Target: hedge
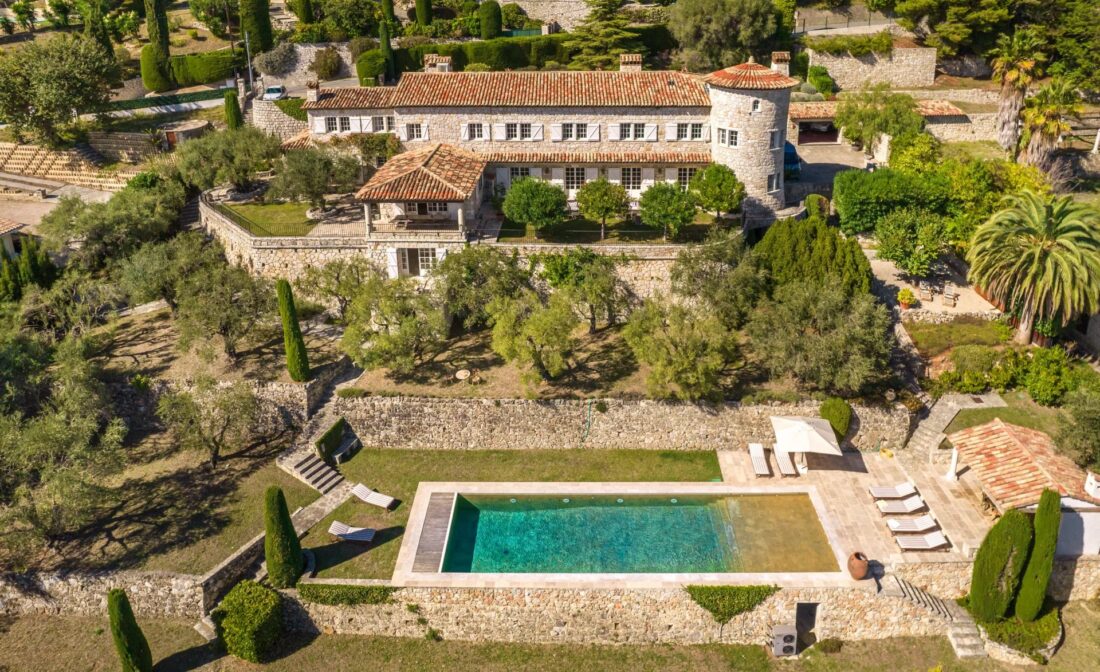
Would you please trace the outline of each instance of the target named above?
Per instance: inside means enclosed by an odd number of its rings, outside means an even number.
[[[173,56],[169,58],[169,69],[177,87],[185,87],[225,80],[234,76],[235,69],[240,59],[240,55],[236,54],[230,49],[194,54]]]
[[[168,73],[161,68],[153,45],[147,43],[142,49],[140,55],[140,68],[142,83],[146,90],[158,92],[172,89],[173,85]]]
[[[277,588],[285,588],[293,586],[300,577],[303,570],[304,562],[299,540],[293,525],[282,490],[277,486],[270,486],[265,492],[265,506],[264,510],[265,528],[265,558],[267,565],[269,582]]]
[[[770,585],[728,586],[705,586],[689,585],[684,588],[694,601],[700,606],[710,612],[717,622],[723,625],[727,623],[735,616],[752,610],[773,594],[779,590],[778,586]]]
[[[339,447],[342,441],[347,425],[346,420],[341,417],[315,442],[315,446],[318,456],[327,463],[333,465],[333,454]]]
[[[828,218],[829,212],[829,200],[823,195],[814,193],[806,196],[804,202],[808,217],[814,218],[818,218],[824,221]]]
[[[1017,509],[1011,509],[1005,513],[989,531],[979,548],[975,557],[969,599],[969,608],[974,617],[981,622],[995,622],[1003,618],[1016,593],[1020,577],[1025,565],[1032,539],[1032,524],[1028,517]]]
[[[100,109],[104,111],[129,110],[163,106],[216,99],[223,99],[227,91],[234,89],[212,89],[208,90],[178,94],[150,97],[128,100],[111,101]]]
[[[890,55],[893,50],[893,36],[888,29],[875,34],[810,37],[804,38],[805,46],[818,52],[834,55],[850,55],[856,57],[872,54],[883,55]]]
[[[219,636],[225,644],[228,653],[249,662],[261,663],[271,658],[282,632],[283,617],[281,600],[277,592],[250,580],[245,580],[235,586],[226,596],[212,614]]]
[[[947,204],[950,187],[940,176],[926,175],[916,176],[912,174],[884,168],[871,172],[852,170],[842,172],[835,177],[833,201],[840,220],[840,227],[845,233],[854,234],[873,230],[880,219],[897,209],[907,207],[943,214]]]
[[[1022,621],[1033,621],[1039,616],[1046,596],[1046,591],[1052,571],[1054,557],[1061,523],[1061,498],[1058,492],[1044,488],[1034,518],[1034,542],[1023,577],[1015,606],[1015,615]]]
[[[276,283],[277,302],[283,328],[285,356],[287,368],[290,378],[296,382],[305,382],[310,378],[311,374],[306,347],[303,338],[291,288],[289,282],[284,279],[279,279]]]
[[[376,86],[378,82],[378,76],[383,75],[386,69],[386,63],[384,55],[380,49],[374,49],[363,52],[356,61],[356,69],[358,78],[361,86],[367,87]]]
[[[392,602],[392,595],[397,588],[386,586],[373,586],[339,585],[307,583],[297,585],[299,595],[304,601],[328,605],[388,604]]]
[[[838,397],[830,397],[822,403],[819,412],[822,418],[828,420],[839,442],[843,441],[848,432],[853,412],[851,407],[847,401]]]
[[[235,130],[245,125],[239,103],[238,94],[234,88],[225,92],[224,101],[224,113],[227,126],[229,130]]]
[[[815,88],[820,93],[826,97],[831,96],[836,93],[837,86],[835,81],[824,66],[815,65],[809,67],[807,71],[807,82]]]
[[[108,592],[107,602],[110,628],[114,644],[119,657],[122,672],[152,672],[153,664],[151,652],[147,641],[136,620],[126,593],[123,589],[113,589]]]
[[[395,61],[398,72],[421,70],[424,54],[450,55],[455,70],[462,70],[467,63],[483,63],[495,70],[516,69],[531,66],[542,67],[548,61],[555,61],[562,64],[569,63],[568,52],[562,44],[569,34],[560,33],[552,35],[512,38],[498,38],[490,40],[440,44],[427,44],[395,50]]]
[[[301,98],[284,98],[273,102],[283,113],[292,118],[301,121],[308,121],[308,116],[303,107],[305,100]]]
[[[494,0],[486,0],[479,5],[478,11],[480,22],[480,34],[482,39],[485,40],[496,38],[501,35],[502,25],[502,13],[499,3]]]

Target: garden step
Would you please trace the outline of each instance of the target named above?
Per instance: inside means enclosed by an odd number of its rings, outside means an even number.
[[[892,575],[897,587],[906,599],[919,606],[950,622],[955,618],[943,600],[917,587],[899,576]]]
[[[345,479],[338,473],[333,471],[323,479],[317,482],[314,487],[319,490],[322,494],[326,494],[342,482]]]
[[[217,639],[215,626],[211,618],[207,615],[202,617],[193,627],[205,640],[209,642]]]

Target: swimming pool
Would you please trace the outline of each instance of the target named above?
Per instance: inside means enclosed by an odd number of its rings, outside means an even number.
[[[710,573],[838,572],[838,563],[810,497],[803,493],[710,495],[694,494],[475,494],[459,492],[455,495],[440,571],[448,573],[538,573],[543,574],[668,573],[685,574]]]

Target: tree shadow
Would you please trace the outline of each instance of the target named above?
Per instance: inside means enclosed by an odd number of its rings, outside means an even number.
[[[377,529],[373,540],[369,543],[361,543],[342,541],[334,541],[323,545],[309,548],[314,554],[318,573],[356,559],[366,553],[398,539],[405,533],[405,526],[392,526],[390,527]]]
[[[202,668],[226,656],[216,642],[206,642],[181,651],[175,652],[154,664],[154,669],[158,672],[185,672]]]
[[[275,662],[288,657],[297,652],[307,647],[320,636],[320,632],[312,632],[294,631],[281,634],[278,647],[272,656],[264,662],[269,663]]]
[[[591,340],[586,351],[579,356],[575,365],[564,377],[552,383],[555,388],[577,392],[591,393],[596,392],[607,393],[618,382],[632,375],[638,368],[638,363],[631,349],[624,339],[618,337],[618,329],[607,328],[589,336]]]

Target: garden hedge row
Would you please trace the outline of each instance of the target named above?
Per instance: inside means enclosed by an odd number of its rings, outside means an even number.
[[[845,35],[814,37],[808,37],[804,40],[807,47],[816,51],[833,55],[850,55],[856,57],[872,54],[881,55],[890,55],[893,50],[893,36],[890,30],[884,30],[878,33],[859,35]]]
[[[345,419],[341,417],[314,443],[319,457],[327,463],[333,464],[333,454],[340,446],[347,424]]]
[[[158,96],[126,100],[112,101],[100,109],[104,111],[131,110],[217,99],[223,99],[228,89],[212,89],[210,90],[198,91],[181,94]]]
[[[283,619],[281,598],[278,593],[250,579],[236,585],[212,614],[220,638],[225,644],[228,653],[249,662],[260,663],[270,659],[281,635]]]
[[[223,50],[194,54],[171,56],[168,63],[171,75],[177,87],[184,87],[210,83],[231,78],[240,59],[239,55],[228,49]]]
[[[856,170],[843,171],[834,180],[834,204],[840,219],[840,227],[845,233],[854,234],[873,230],[881,218],[899,208],[910,207],[942,215],[947,205],[950,188],[946,181],[935,175],[916,175],[884,168],[871,172]]]
[[[308,602],[330,605],[387,604],[392,603],[392,595],[396,588],[387,586],[330,585],[324,584],[307,583],[298,585],[299,597]]]
[[[1003,618],[1016,593],[1020,578],[1026,563],[1032,539],[1032,524],[1027,515],[1016,509],[1011,509],[1005,513],[989,531],[978,550],[974,561],[969,601],[970,611],[979,622],[994,622]]]
[[[727,623],[735,616],[752,610],[773,594],[779,590],[778,586],[770,585],[728,586],[706,586],[689,585],[684,588],[697,604],[711,613],[717,622],[721,624]]]

